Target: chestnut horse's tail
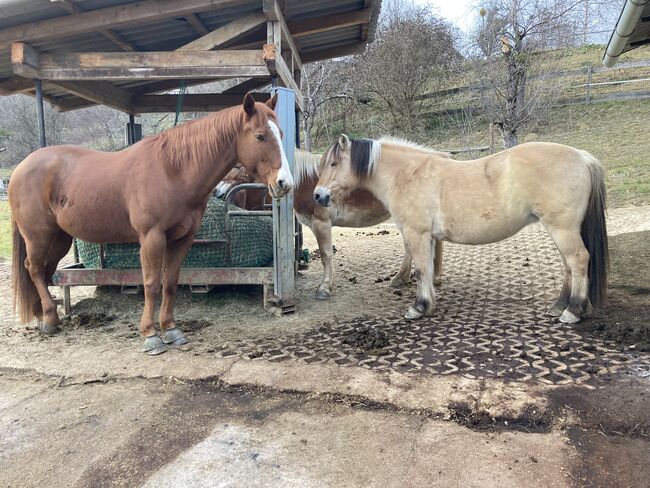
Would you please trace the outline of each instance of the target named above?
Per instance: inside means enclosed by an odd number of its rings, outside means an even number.
[[[23,323],[29,322],[32,318],[42,316],[42,308],[39,295],[35,286],[25,266],[26,254],[26,246],[25,241],[18,228],[14,219],[12,217],[13,237],[13,260],[12,269],[13,299],[14,313],[18,312],[20,319]]]
[[[590,258],[588,270],[589,284],[588,296],[593,306],[597,308],[604,308],[606,304],[607,278],[609,267],[609,260],[608,241],[605,217],[606,203],[606,195],[603,166],[592,156],[587,165],[591,178],[591,191],[587,209],[581,227],[581,235],[585,246],[589,252]]]

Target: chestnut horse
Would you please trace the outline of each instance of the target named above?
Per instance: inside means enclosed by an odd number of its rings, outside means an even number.
[[[71,145],[42,148],[29,155],[13,172],[8,191],[13,223],[13,275],[14,309],[18,309],[23,323],[37,317],[42,333],[57,333],[60,321],[47,285],[60,260],[69,250],[73,236],[94,243],[120,243],[139,242],[145,295],[145,303],[140,325],[145,352],[156,354],[166,351],[166,344],[181,344],[187,341],[175,324],[173,310],[180,268],[202,219],[208,198],[216,184],[239,162],[254,176],[268,185],[272,194],[279,198],[291,190],[293,182],[281,141],[281,135],[274,111],[277,95],[265,103],[258,103],[247,93],[242,105],[227,109],[145,139],[119,152],[107,153]],[[154,321],[154,308],[162,283],[163,296],[159,319],[161,334],[157,332]]]
[[[406,314],[406,319],[417,319],[433,310],[435,292],[432,285],[432,268],[433,238],[466,244],[481,244],[499,241],[512,235],[528,224],[539,221],[546,227],[558,248],[565,268],[564,282],[559,298],[548,312],[565,323],[577,323],[591,307],[605,305],[608,252],[606,228],[604,173],[601,164],[588,152],[553,143],[527,143],[477,160],[453,161],[425,148],[405,141],[364,139],[351,141],[344,135],[327,151],[314,197],[318,203],[328,207],[360,188],[369,191],[386,206],[401,231],[412,254],[418,280],[417,298]]]
[[[332,226],[349,227],[367,227],[379,224],[390,218],[390,214],[384,205],[367,190],[356,190],[345,196],[341,201],[326,208],[314,203],[313,193],[318,183],[318,170],[322,160],[322,155],[298,149],[295,151],[294,192],[294,209],[299,221],[311,229],[316,238],[324,270],[323,278],[316,292],[315,298],[322,300],[330,298],[334,285],[332,234]],[[235,185],[252,182],[256,179],[249,175],[244,167],[239,166],[234,168],[217,186],[214,193],[221,198]],[[234,195],[233,204],[251,210],[262,208],[265,196],[258,190],[244,190]],[[404,258],[400,269],[391,281],[391,286],[396,287],[406,286],[410,281],[411,269],[411,255],[405,245]],[[439,282],[442,269],[442,242],[436,241],[435,283]],[[443,156],[448,157],[447,153],[439,153]]]

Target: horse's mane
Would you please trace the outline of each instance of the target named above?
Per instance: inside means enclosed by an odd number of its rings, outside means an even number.
[[[380,142],[372,139],[349,139],[350,143],[351,159],[352,168],[355,174],[360,177],[364,177],[370,175],[374,172],[377,163],[381,156],[381,146]],[[322,160],[322,165],[331,158],[338,158],[341,148],[337,141],[326,152]]]
[[[450,153],[438,150],[427,145],[419,144],[409,140],[402,138],[391,136],[384,136],[377,141],[381,144],[389,144],[403,146],[416,150],[443,157],[450,158]]]
[[[207,165],[224,158],[229,158],[232,151],[243,122],[244,114],[240,106],[235,106],[167,130],[157,135],[143,140],[150,144],[152,152],[158,160],[164,162],[172,174],[179,174],[190,169],[206,169],[201,167]],[[258,111],[255,116],[264,116]]]
[[[321,158],[321,154],[312,153],[308,151],[300,149],[296,149],[294,153],[295,159],[294,183],[297,188],[305,180],[318,177]]]

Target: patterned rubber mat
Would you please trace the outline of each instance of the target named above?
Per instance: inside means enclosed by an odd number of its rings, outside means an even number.
[[[443,258],[445,274],[433,316],[413,322],[401,318],[414,297],[414,287],[393,294],[387,291],[389,283],[379,280],[374,287],[356,289],[347,285],[344,299],[366,304],[359,312],[361,317],[330,321],[304,333],[269,339],[224,343],[216,350],[219,356],[238,356],[249,359],[262,358],[272,361],[292,360],[308,363],[325,363],[421,374],[458,374],[471,378],[498,377],[513,381],[540,381],[551,384],[590,383],[611,378],[613,374],[633,371],[641,375],[650,375],[650,358],[643,354],[620,351],[604,342],[577,333],[572,325],[563,324],[545,313],[556,297],[562,280],[562,266],[555,246],[541,226],[533,225],[504,242],[482,246],[446,245]],[[361,263],[350,263],[348,269],[354,266],[357,280],[371,283],[379,271],[395,264],[395,256],[377,241],[377,248],[366,254]]]

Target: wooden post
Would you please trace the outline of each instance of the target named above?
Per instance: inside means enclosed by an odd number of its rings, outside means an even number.
[[[295,282],[295,242],[293,206],[293,194],[291,193],[281,199],[273,199],[274,245],[274,294],[276,298],[276,304],[283,313],[295,312],[295,298],[294,294]],[[294,173],[294,158],[295,140],[292,136],[295,132],[295,94],[293,90],[281,87],[275,89],[278,95],[276,110],[280,123],[280,127],[285,135],[283,145],[292,175]]]
[[[586,103],[588,104],[590,103],[591,93],[592,71],[592,66],[590,63],[587,67],[587,73],[586,94]]]
[[[489,138],[490,154],[494,153],[495,147],[495,138],[494,123],[490,122],[489,127]]]
[[[40,79],[35,79],[35,87],[37,108],[38,126],[40,147],[46,147],[47,143],[46,142],[44,115],[43,99],[42,84]]]

